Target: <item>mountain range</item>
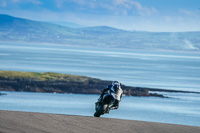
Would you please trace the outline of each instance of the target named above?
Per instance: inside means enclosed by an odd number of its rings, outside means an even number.
[[[105,26],[87,27],[73,28],[61,25],[48,22],[43,22],[30,20],[21,18],[17,18],[12,16],[1,14],[0,17],[0,42],[15,42],[38,43],[45,43],[58,44],[80,46],[100,47],[109,48],[118,48],[141,49],[154,49],[173,50],[200,51],[200,32],[157,32],[135,31],[127,31],[110,27]]]

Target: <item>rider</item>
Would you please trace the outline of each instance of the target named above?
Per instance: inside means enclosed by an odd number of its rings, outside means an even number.
[[[121,88],[121,83],[117,81],[113,81],[112,84],[113,85],[108,85],[107,88],[105,88],[102,92],[100,97],[98,101],[101,103],[102,101],[102,99],[105,93],[106,94],[115,93],[116,94],[115,101],[111,109],[118,109],[119,105],[119,103],[121,100],[122,95],[123,91]]]

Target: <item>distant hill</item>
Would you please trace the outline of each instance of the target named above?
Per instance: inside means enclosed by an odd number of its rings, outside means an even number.
[[[47,22],[50,23],[63,26],[73,28],[83,28],[88,26],[81,25],[74,23],[70,22],[66,22],[52,21]]]
[[[113,48],[120,48],[143,49],[154,49],[177,50],[196,50],[194,51],[200,50],[200,32],[154,32],[132,31],[126,31],[110,27],[102,26],[97,27],[75,28],[71,28],[64,26],[53,24],[51,23],[34,21],[26,19],[18,18],[6,15],[0,15],[0,41],[9,42],[25,42],[44,43],[65,44],[81,46],[104,47]]]

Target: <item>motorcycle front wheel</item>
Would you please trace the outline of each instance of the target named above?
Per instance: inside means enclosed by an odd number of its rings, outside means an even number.
[[[109,104],[102,103],[102,104],[99,108],[94,114],[94,117],[99,117],[103,114],[104,114],[108,105]]]

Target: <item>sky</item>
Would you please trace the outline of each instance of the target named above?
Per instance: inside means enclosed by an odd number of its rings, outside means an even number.
[[[143,31],[164,32],[173,32],[196,31],[200,31],[200,0],[0,0],[0,14],[6,14],[14,16],[33,20],[42,21],[70,22],[86,26],[108,26],[120,29],[129,30]]]

